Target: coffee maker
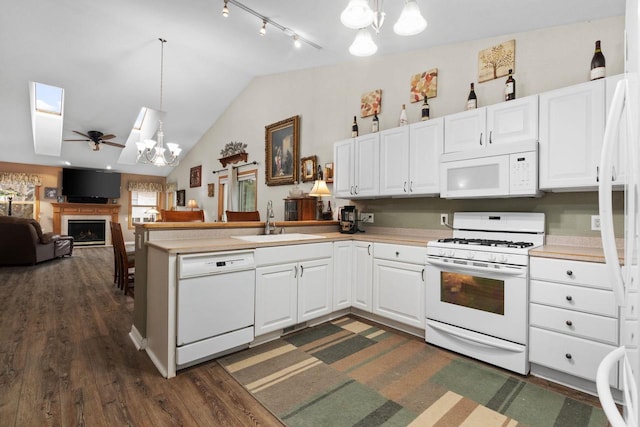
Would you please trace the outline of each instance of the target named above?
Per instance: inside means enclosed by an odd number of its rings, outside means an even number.
[[[343,206],[340,211],[339,217],[340,221],[340,232],[350,234],[356,233],[358,231],[357,220],[358,215],[357,210],[355,206],[350,205],[348,206]]]

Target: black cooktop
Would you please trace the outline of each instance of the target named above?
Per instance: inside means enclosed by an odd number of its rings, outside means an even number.
[[[465,245],[488,246],[496,247],[517,248],[525,248],[533,246],[533,242],[516,242],[503,240],[483,239],[452,238],[446,238],[442,239],[439,239],[438,242],[447,243],[461,244]]]

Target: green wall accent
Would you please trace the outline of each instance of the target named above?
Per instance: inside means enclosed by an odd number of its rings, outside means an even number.
[[[387,227],[431,229],[445,228],[439,224],[440,213],[448,213],[450,225],[455,211],[541,212],[546,214],[546,233],[551,235],[600,237],[599,231],[591,231],[591,215],[598,215],[598,192],[568,192],[566,193],[545,193],[541,198],[521,198],[448,200],[436,197],[430,198],[402,198],[363,200],[353,202],[360,211],[374,213],[374,226]],[[617,237],[622,237],[624,208],[624,194],[620,190],[613,193],[614,225]],[[338,203],[339,207],[349,203]]]

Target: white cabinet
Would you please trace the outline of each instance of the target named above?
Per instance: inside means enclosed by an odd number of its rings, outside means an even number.
[[[380,195],[399,196],[413,196],[435,194],[439,193],[439,159],[442,152],[444,134],[443,129],[443,118],[439,118],[422,122],[415,123],[409,126],[398,127],[380,132]]]
[[[532,257],[530,265],[530,335],[529,358],[532,363],[590,381],[594,381],[598,366],[604,356],[617,347],[619,340],[618,311],[611,286],[607,279],[605,264]],[[609,378],[610,385],[616,387],[618,383],[617,373],[614,369]],[[535,373],[535,365],[531,371]]]
[[[445,137],[444,152],[446,153],[478,149],[494,145],[516,142],[537,141],[538,137],[538,95],[533,95],[527,97],[462,112],[445,117]]]
[[[605,80],[602,79],[544,93],[540,95],[540,119],[539,123],[540,133],[539,143],[540,181],[540,190],[565,190],[594,188],[598,185],[599,161],[604,129],[605,111]]]
[[[372,286],[373,244],[369,242],[353,241],[353,277],[352,282],[353,286],[352,291],[352,306],[371,313],[372,305]]]
[[[420,247],[375,243],[374,247],[373,276],[373,313],[420,329],[425,327],[425,286],[424,277],[426,253],[426,248]]]
[[[333,311],[349,308],[352,304],[351,292],[353,277],[353,243],[350,239],[349,241],[336,241],[333,245],[333,258],[334,262],[333,269],[334,273],[333,282]]]
[[[258,248],[255,253],[257,268],[256,267],[255,330],[256,336],[288,327],[332,312],[333,278],[333,243],[319,243],[304,245],[292,245],[285,247]]]
[[[335,165],[334,176],[335,197],[340,198],[361,198],[378,196],[379,187],[379,177],[378,173],[380,164],[379,140],[379,132],[358,137],[353,139],[341,141],[334,144],[334,161]]]

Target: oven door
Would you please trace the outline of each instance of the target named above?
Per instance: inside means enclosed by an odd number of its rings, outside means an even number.
[[[429,256],[427,260],[426,273],[426,312],[427,318],[468,330],[525,345],[527,340],[527,306],[528,302],[527,283],[527,267],[515,266],[468,260],[457,260]]]

